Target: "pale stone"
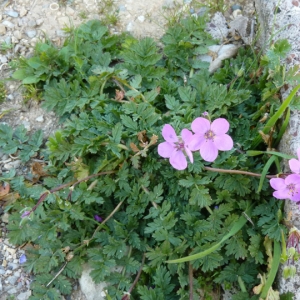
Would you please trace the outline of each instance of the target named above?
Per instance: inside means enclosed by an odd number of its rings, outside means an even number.
[[[79,280],[80,287],[87,300],[105,300],[105,297],[101,296],[101,294],[107,285],[106,283],[95,284],[89,274],[92,270],[88,265],[84,265],[82,274]]]
[[[19,13],[20,15],[20,17],[22,17],[26,15],[27,14],[27,10],[22,6]]]
[[[18,39],[19,41],[22,37],[22,35],[20,31],[19,30],[15,30],[13,33],[14,37]]]
[[[0,24],[0,35],[4,35],[6,32],[6,26],[4,24]]]
[[[71,25],[70,20],[70,18],[66,16],[65,17],[61,17],[57,18],[58,24],[59,22],[60,27],[70,26]]]
[[[137,19],[142,23],[145,21],[145,17],[143,16],[139,16]]]

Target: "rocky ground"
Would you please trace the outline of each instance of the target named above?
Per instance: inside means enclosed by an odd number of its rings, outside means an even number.
[[[194,14],[201,13],[200,0],[197,7],[193,7],[189,1],[159,0],[146,0],[142,1],[126,0],[76,0],[72,1],[60,0],[56,2],[45,0],[3,0],[0,4],[0,79],[9,78],[12,72],[10,66],[16,58],[22,56],[26,57],[30,56],[36,43],[45,36],[58,46],[62,43],[66,35],[64,28],[75,26],[89,19],[97,19],[101,18],[108,23],[111,31],[116,33],[126,30],[138,37],[151,36],[157,40],[161,37],[168,22],[186,14]],[[47,137],[60,126],[54,114],[41,110],[38,101],[34,100],[34,94],[28,99],[24,98],[24,94],[18,82],[7,80],[5,84],[4,102],[0,106],[0,121],[8,124],[13,127],[23,125],[30,132],[41,128]],[[6,225],[8,221],[8,214],[4,214],[0,204],[0,212],[1,216],[0,223],[0,300],[9,299],[26,300],[31,294],[30,289],[31,275],[23,271],[22,264],[24,260],[25,249],[10,244],[6,237]],[[234,2],[230,0],[225,3],[223,14],[212,15],[212,19],[208,26],[208,30],[221,40],[226,39],[231,27],[237,26],[244,42],[251,42],[254,34],[254,21],[251,21],[254,14],[253,2],[245,0]],[[17,158],[3,154],[0,148],[0,172],[5,172],[12,168],[16,168],[19,173],[27,173],[28,167]],[[74,293],[67,299],[87,299],[78,283],[74,283]],[[239,22],[236,21],[236,17],[241,14],[248,20],[239,18]]]

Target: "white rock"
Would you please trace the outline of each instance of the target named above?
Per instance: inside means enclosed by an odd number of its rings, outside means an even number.
[[[126,27],[126,31],[132,32],[131,31],[133,30],[133,26],[132,22],[129,22],[127,26]]]
[[[4,24],[0,24],[0,35],[4,35],[6,32],[6,26]]]
[[[60,26],[61,27],[70,26],[70,18],[66,16],[65,17],[61,17],[57,18],[58,22]]]
[[[37,19],[36,22],[37,26],[40,26],[44,21],[44,19]]]
[[[14,37],[18,39],[19,41],[22,37],[22,35],[20,31],[19,30],[15,30],[13,33]]]
[[[29,38],[32,38],[36,36],[37,32],[36,30],[28,30],[25,32],[26,34]]]
[[[70,8],[72,7],[67,6],[66,9],[66,14],[69,15],[73,16],[75,12],[74,9]]]
[[[82,292],[83,292],[86,297],[87,300],[104,300],[106,299],[102,295],[104,288],[108,285],[104,282],[99,284],[95,284],[89,274],[92,270],[88,265],[84,265],[83,267],[83,271],[80,279],[79,280],[80,287]]]
[[[142,23],[145,21],[145,17],[141,15],[141,17],[140,15],[137,19]]]
[[[2,215],[1,218],[1,219],[3,223],[8,223],[9,214],[7,213],[6,213]]]
[[[7,28],[11,28],[11,29],[15,27],[15,25],[11,22],[7,20],[6,20],[1,23]]]
[[[19,294],[16,298],[18,299],[16,300],[26,300],[31,296],[31,292],[30,290]]]
[[[2,55],[0,55],[0,62],[3,64],[8,62],[8,60],[6,56]]]
[[[19,12],[20,16],[21,17],[25,16],[27,14],[27,10],[22,6]]]
[[[44,118],[42,114],[41,116],[37,117],[35,120],[38,122],[44,122]]]
[[[11,17],[16,18],[20,15],[15,11],[11,10],[7,10],[9,11],[4,11],[4,15],[5,14]]]

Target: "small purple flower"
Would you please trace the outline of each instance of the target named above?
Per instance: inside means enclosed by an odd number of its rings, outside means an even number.
[[[203,118],[204,117],[208,117],[209,115],[210,114],[206,111],[202,113]]]
[[[288,175],[285,179],[281,178],[273,178],[270,180],[270,184],[272,188],[277,190],[273,192],[273,196],[278,199],[289,199],[296,202],[300,201],[300,175],[296,174],[290,174],[292,175]]]
[[[28,217],[31,213],[33,211],[26,211],[21,215],[21,219],[22,218]]]
[[[167,124],[163,126],[162,134],[163,138],[164,136],[165,142],[158,144],[158,154],[164,158],[169,158],[170,163],[175,169],[180,170],[184,170],[187,166],[187,161],[186,156],[188,156],[192,164],[193,162],[193,156],[191,151],[188,146],[188,144],[193,135],[192,132],[187,129],[183,129],[181,132],[181,137],[177,136],[174,129],[171,125]]]
[[[24,254],[22,254],[19,259],[19,263],[22,264],[24,264],[27,260],[26,255]]]
[[[103,220],[99,215],[95,215],[94,218],[97,222],[102,222]]]
[[[289,160],[289,164],[290,168],[293,173],[300,174],[300,147],[297,151],[298,161],[297,159],[293,159]]]
[[[192,122],[191,127],[195,134],[191,139],[188,145],[189,149],[193,151],[200,150],[200,154],[205,161],[212,162],[217,158],[218,152],[219,150],[224,151],[231,150],[233,146],[233,141],[231,137],[226,133],[229,129],[229,124],[227,120],[223,118],[219,118],[215,120],[211,123],[206,118],[198,117]]]

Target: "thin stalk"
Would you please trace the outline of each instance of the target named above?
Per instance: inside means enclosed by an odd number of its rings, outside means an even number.
[[[193,268],[191,263],[189,263],[189,300],[193,300]]]
[[[232,170],[216,168],[208,167],[204,167],[205,170],[210,171],[222,173],[236,174],[240,174],[245,175],[256,177],[261,177],[262,175],[258,173],[249,172],[245,171],[237,170]],[[277,175],[266,175],[266,178],[277,178]]]

